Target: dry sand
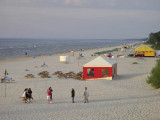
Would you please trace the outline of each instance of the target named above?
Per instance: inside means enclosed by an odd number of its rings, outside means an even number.
[[[31,57],[24,57],[8,59],[0,60],[0,76],[3,77],[4,70],[6,67],[10,77],[11,77],[16,81],[13,83],[6,83],[6,99],[5,96],[5,84],[0,82],[0,120],[42,120],[46,119],[51,120],[103,120],[105,119],[110,120],[160,120],[160,113],[159,115],[160,108],[160,89],[156,90],[146,83],[146,79],[155,63],[157,58],[149,57],[151,58],[144,58],[144,61],[138,61],[137,58],[122,58],[114,59],[118,64],[118,75],[112,80],[92,80],[84,81],[71,79],[60,79],[55,76],[51,75],[51,78],[40,78],[37,74],[43,71],[47,71],[51,74],[59,70],[63,72],[67,72],[72,71],[77,72],[82,71],[82,66],[86,63],[95,58],[96,57],[90,56],[95,52],[105,50],[106,48],[101,48],[97,49],[92,49],[83,51],[84,58],[79,60],[79,66],[77,57],[80,52],[79,51],[75,52],[75,56],[70,58],[70,62],[67,64],[63,64],[59,62],[59,55],[69,55],[69,53],[63,53],[55,54],[51,56],[39,56],[34,59]],[[34,100],[30,103],[23,103],[20,97],[21,97],[24,88],[32,88]],[[47,104],[46,97],[46,90],[51,86],[53,89],[53,104]],[[89,93],[89,103],[83,103],[83,95],[84,87],[88,87]],[[75,104],[71,103],[71,98],[70,92],[73,87],[76,91]],[[30,79],[25,79],[25,75],[30,73],[34,74],[36,78]],[[129,54],[127,53],[133,52],[134,48],[128,50],[123,54]],[[49,67],[39,67],[45,62]],[[121,52],[116,52],[112,55],[122,54]],[[134,62],[138,62],[140,64],[131,64]],[[114,47],[107,48],[108,49],[112,49],[116,47]]]

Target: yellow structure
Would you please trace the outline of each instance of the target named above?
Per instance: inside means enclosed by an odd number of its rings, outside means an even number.
[[[134,56],[155,56],[155,50],[151,48],[148,46],[141,46],[137,48],[134,50]]]

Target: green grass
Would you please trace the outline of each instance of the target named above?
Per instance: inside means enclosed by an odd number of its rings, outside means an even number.
[[[104,51],[93,53],[95,54],[91,56],[99,55],[107,53],[111,53],[117,51],[119,51],[120,48],[115,48],[115,49]]]
[[[155,44],[151,46],[154,50],[160,50],[160,45],[157,45]]]

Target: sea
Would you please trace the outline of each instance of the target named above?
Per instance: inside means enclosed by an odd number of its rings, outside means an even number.
[[[118,45],[127,44],[146,40],[146,38],[140,39],[14,39],[8,38],[10,39],[4,38],[0,38],[0,59],[17,57],[24,56],[26,56],[26,54],[29,56],[46,55],[50,55],[54,53],[69,51],[73,50],[71,51],[86,49],[97,48],[113,46]]]

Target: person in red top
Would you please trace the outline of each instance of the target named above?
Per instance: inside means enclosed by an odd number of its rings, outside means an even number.
[[[47,91],[47,103],[50,103],[51,99],[50,100],[51,95],[50,97],[51,93],[51,90],[49,88]]]

